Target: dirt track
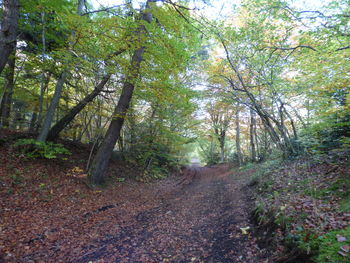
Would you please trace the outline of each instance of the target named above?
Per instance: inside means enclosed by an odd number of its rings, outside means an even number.
[[[238,178],[232,176],[232,172],[225,166],[210,168],[193,167],[186,170],[183,176],[170,179],[173,187],[172,191],[164,191],[155,195],[153,200],[156,205],[149,209],[138,212],[134,219],[116,233],[98,240],[86,248],[86,253],[80,255],[72,261],[76,263],[89,262],[202,262],[208,263],[213,262],[237,262],[252,263],[265,262],[259,258],[259,253],[253,237],[249,234],[243,234],[241,229],[250,226],[248,216],[245,197],[241,190],[242,186]]]

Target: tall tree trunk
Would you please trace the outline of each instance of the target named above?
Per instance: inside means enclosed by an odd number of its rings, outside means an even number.
[[[16,46],[17,31],[18,27],[19,9],[19,0],[3,0],[3,17],[1,22],[0,33],[0,74],[1,74],[7,62],[9,57],[13,52]]]
[[[37,114],[37,109],[35,109],[32,114],[29,127],[29,132],[34,132],[35,128],[35,123],[36,125],[38,115]]]
[[[241,146],[240,141],[240,125],[239,120],[240,122],[239,115],[239,110],[237,105],[236,117],[235,121],[236,129],[236,151],[239,165],[242,165],[243,161]]]
[[[90,94],[89,94],[80,102],[74,107],[63,117],[51,128],[48,134],[47,139],[48,140],[52,140],[56,139],[61,131],[74,119],[77,114],[83,110],[86,105],[90,102],[97,96],[98,96],[103,89],[106,83],[107,83],[111,76],[111,74],[106,74],[100,82]]]
[[[259,161],[261,154],[261,147],[262,147],[259,142],[259,137],[257,132],[257,128],[258,124],[257,123],[257,119],[255,118],[254,135],[256,150],[256,161]],[[265,131],[262,132],[265,133]]]
[[[40,90],[39,103],[39,111],[37,120],[36,129],[37,131],[41,128],[42,120],[44,97],[45,92],[48,87],[49,79],[50,79],[50,75],[49,73],[47,77],[44,71],[41,74]],[[45,13],[43,10],[41,13],[42,33],[41,31],[42,49],[42,62],[44,62],[46,57],[46,34]]]
[[[97,184],[103,183],[104,179],[104,175],[107,169],[109,161],[116,143],[120,135],[120,132],[131,100],[135,86],[134,82],[136,77],[135,74],[138,75],[143,53],[145,48],[141,47],[135,51],[132,60],[132,71],[134,72],[133,77],[129,77],[127,81],[125,81],[123,87],[122,92],[117,105],[114,111],[112,120],[105,136],[98,150],[96,155],[93,160],[88,172],[91,178],[92,183]]]
[[[294,120],[290,114],[284,106],[284,111],[287,116],[290,120],[293,132],[293,139],[297,140],[298,138],[298,136],[296,126]]]
[[[105,174],[107,170],[110,158],[121,131],[127,111],[128,110],[135,86],[135,82],[139,77],[141,63],[143,60],[143,55],[145,51],[145,47],[142,46],[135,50],[131,61],[130,72],[125,81],[122,90],[122,92],[117,105],[114,111],[112,120],[105,136],[95,156],[89,169],[88,173],[93,184],[99,184],[103,183]],[[148,10],[142,14],[142,20],[149,23],[154,19],[152,15]],[[140,39],[146,32],[145,26],[141,24],[136,35],[136,39]],[[157,0],[147,0],[146,5],[146,9],[150,9],[150,3]]]
[[[12,114],[13,116],[12,120],[10,124],[10,128],[13,129],[21,129],[23,123],[25,119],[25,117],[23,113],[22,114],[24,107],[24,103],[20,101],[16,100],[13,100],[13,107],[12,112],[15,114]]]
[[[69,72],[67,68],[64,68],[58,80],[57,79],[54,95],[51,102],[45,117],[45,119],[40,132],[37,138],[37,141],[45,142],[47,138],[54,116],[56,110],[60,99],[65,81]],[[85,0],[78,0],[77,14],[82,16]],[[71,49],[73,42],[74,41],[70,41],[69,45]],[[74,30],[72,34],[74,40],[75,34]]]
[[[219,138],[220,150],[220,159],[222,163],[225,161],[225,135],[226,135],[225,131],[222,131]]]
[[[39,131],[42,125],[43,117],[44,99],[45,92],[48,90],[48,86],[50,82],[51,74],[52,73],[45,74],[43,73],[40,85],[40,89],[39,104],[39,108],[37,120],[35,126],[35,130],[38,131]]]
[[[55,92],[47,112],[40,132],[37,138],[37,141],[45,142],[47,138],[54,116],[57,107],[60,99],[67,74],[68,74],[66,70],[64,70],[57,81],[55,89]]]
[[[1,108],[0,114],[0,118],[2,126],[7,127],[9,127],[11,109],[12,101],[12,97],[14,89],[14,83],[15,63],[15,49],[14,51],[11,55],[8,60],[8,70],[5,75],[6,82],[4,90],[5,90],[1,103],[0,110]]]
[[[254,162],[256,161],[256,155],[255,136],[256,122],[254,110],[250,109],[250,139],[251,157],[251,161]]]

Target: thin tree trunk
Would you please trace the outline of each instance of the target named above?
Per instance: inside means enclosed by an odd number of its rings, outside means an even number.
[[[256,121],[254,112],[251,108],[250,110],[250,139],[251,157],[251,161],[254,162],[256,161],[256,156],[255,135],[255,131]]]
[[[221,162],[222,164],[225,160],[225,133],[223,130],[222,133],[221,133],[219,138],[220,150],[220,156]]]
[[[290,119],[293,132],[293,136],[296,141],[298,138],[297,131],[294,120],[293,119],[289,112],[287,111],[285,107],[284,106],[284,111],[288,118]]]
[[[237,109],[236,114],[235,125],[236,123],[236,149],[238,160],[239,165],[241,166],[243,162],[241,146],[240,141],[240,125],[239,120],[240,122],[239,115],[239,109]]]
[[[106,74],[100,82],[90,94],[89,94],[80,102],[74,107],[63,117],[51,128],[48,134],[47,139],[48,140],[52,140],[56,139],[61,131],[74,119],[76,115],[80,113],[88,103],[92,101],[96,96],[98,96],[103,89],[106,83],[107,83],[111,76],[111,74]]]
[[[50,83],[51,73],[48,73],[45,77],[45,73],[44,75],[44,79],[41,80],[40,88],[39,105],[39,110],[36,124],[35,125],[35,129],[37,132],[41,128],[43,119],[44,98],[45,94],[45,93],[48,89],[49,83]]]
[[[67,77],[68,73],[69,73],[67,68],[65,68],[60,75],[59,79],[57,80],[54,95],[51,102],[45,117],[45,119],[38,137],[37,136],[37,141],[45,142],[47,138],[54,116],[56,110],[62,93],[63,87]],[[78,2],[77,13],[78,15],[82,15],[85,0],[79,0]],[[75,34],[74,30],[72,33],[73,39],[75,35]],[[70,41],[69,46],[72,46],[72,41]]]
[[[105,136],[93,160],[88,173],[93,184],[100,184],[104,182],[104,177],[108,167],[109,161],[116,143],[120,135],[126,114],[130,104],[135,86],[135,82],[139,77],[140,66],[143,59],[143,55],[145,51],[145,47],[141,46],[140,48],[136,49],[131,60],[130,75],[126,79],[123,86],[121,95],[114,111],[112,120]],[[147,11],[142,14],[142,19],[148,23],[152,22],[153,18],[152,14]],[[145,34],[146,30],[144,25],[141,25],[136,35],[136,39],[140,39]],[[150,3],[157,0],[147,0],[146,5],[146,9],[150,8]]]
[[[45,72],[43,71],[41,75],[40,90],[39,103],[39,107],[38,122],[36,126],[37,131],[41,128],[42,120],[44,97],[45,92],[48,86],[50,75],[46,76]],[[45,17],[45,13],[43,10],[41,13],[42,30],[41,34],[42,46],[42,62],[45,62],[46,50],[46,36]]]
[[[86,116],[88,115],[86,114],[84,122],[84,124],[86,125],[82,126],[81,133],[79,134],[78,141],[82,141],[82,139],[85,133],[88,133],[88,129],[91,123],[93,116],[92,114],[90,117]],[[88,120],[85,119],[87,119],[88,117]]]
[[[17,31],[18,27],[19,11],[19,0],[3,0],[3,18],[1,22],[0,33],[0,74],[1,74],[7,62],[9,57],[13,52],[16,46]]]
[[[32,115],[29,128],[29,132],[34,132],[35,128],[35,125],[37,121],[37,118],[38,116],[36,111],[38,110],[36,108],[33,113],[32,114]]]
[[[45,142],[46,140],[54,117],[55,111],[58,105],[66,78],[67,74],[68,74],[66,70],[64,70],[57,81],[55,89],[55,92],[47,112],[40,132],[38,138],[37,136],[37,141]]]
[[[256,161],[260,160],[259,159],[260,154],[261,156],[261,147],[259,141],[259,137],[257,131],[257,125],[258,127],[257,121],[258,121],[255,115],[255,124],[253,128],[255,142],[256,150]],[[264,131],[263,131],[264,133],[266,132]]]
[[[14,89],[14,83],[15,63],[15,49],[14,51],[11,55],[8,60],[8,70],[5,75],[6,82],[5,86],[5,90],[1,104],[0,108],[1,110],[0,115],[1,113],[1,122],[2,126],[7,127],[9,127],[11,109],[12,101],[12,97]]]
[[[310,124],[310,111],[311,113],[310,104],[310,100],[308,99],[306,103],[307,117],[306,125],[309,126]]]

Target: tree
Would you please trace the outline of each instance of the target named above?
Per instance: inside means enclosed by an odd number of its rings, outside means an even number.
[[[207,104],[207,112],[209,113],[211,125],[214,132],[219,143],[220,149],[220,158],[221,162],[225,162],[225,145],[227,133],[231,123],[233,121],[234,111],[229,103],[225,102],[218,101],[214,101]]]
[[[10,116],[12,101],[12,99],[14,91],[14,87],[15,83],[14,84],[15,66],[15,49],[8,60],[8,69],[6,73],[5,74],[6,84],[5,82],[4,92],[0,105],[0,125],[4,127],[9,127],[10,121]]]
[[[19,14],[19,0],[3,0],[3,11],[1,24],[0,35],[0,74],[1,74],[5,66],[8,61],[9,56],[14,52],[16,46],[17,34]]]
[[[62,93],[63,87],[68,76],[69,72],[69,71],[66,65],[65,65],[62,70],[56,83],[55,90],[53,97],[50,103],[50,105],[45,116],[45,118],[39,134],[37,138],[37,141],[41,142],[45,142],[47,138],[50,129],[54,116],[54,114],[58,105]],[[77,15],[82,15],[83,13],[83,9],[85,0],[79,0],[78,3],[77,11]],[[71,47],[73,44],[72,40],[69,44]],[[72,35],[74,39],[74,37],[75,33],[73,30]]]
[[[126,78],[118,103],[114,111],[112,119],[106,134],[95,156],[89,169],[89,174],[91,178],[91,182],[94,184],[99,184],[103,183],[105,174],[108,167],[108,163],[116,143],[119,138],[126,114],[130,104],[135,86],[135,83],[139,77],[140,68],[144,53],[146,48],[142,42],[140,43],[146,32],[146,28],[144,25],[140,25],[136,31],[134,38],[138,41],[140,46],[134,51],[130,65],[129,74]],[[147,23],[151,23],[153,19],[151,11],[152,5],[155,1],[153,0],[147,0],[146,4],[146,8],[141,14],[141,19]]]
[[[187,46],[188,43],[192,43],[196,49],[197,45],[192,39],[198,34],[192,34],[192,38],[186,41],[182,37],[183,31],[189,30],[189,25],[182,18],[171,22],[167,18],[177,12],[173,6],[164,6],[157,7],[154,0],[150,0],[146,2],[145,9],[140,11],[137,27],[132,37],[135,41],[136,45],[131,60],[130,65],[127,71],[121,94],[113,114],[111,122],[104,138],[95,156],[89,169],[89,173],[92,183],[97,184],[103,183],[109,160],[116,143],[120,137],[120,133],[130,105],[134,92],[136,86],[141,86],[140,77],[143,70],[143,78],[152,80],[157,78],[164,81],[172,77],[176,78],[176,74],[181,70],[185,70],[189,60],[192,48]],[[146,55],[147,61],[151,67],[142,67],[141,63],[145,60]],[[152,45],[152,41],[158,41],[165,44],[156,46]],[[168,72],[164,71],[164,67],[170,68]],[[157,23],[153,23],[155,14]],[[156,37],[151,40],[149,36]],[[150,30],[152,34],[148,33]]]

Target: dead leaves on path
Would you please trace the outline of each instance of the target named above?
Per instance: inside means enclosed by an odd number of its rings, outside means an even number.
[[[112,179],[114,183],[104,189],[89,189],[84,183],[83,160],[87,159],[86,152],[69,149],[74,153],[69,160],[50,160],[24,161],[2,148],[0,152],[0,161],[6,165],[0,167],[0,197],[1,219],[0,226],[0,254],[6,262],[101,262],[145,262],[177,262],[181,261],[200,262],[231,262],[233,258],[238,262],[255,263],[259,251],[254,238],[247,228],[247,234],[243,234],[240,228],[246,229],[248,217],[244,197],[239,191],[239,185],[233,181],[229,174],[223,175],[228,169],[220,167],[203,170],[181,178],[173,177],[151,184],[144,184],[129,180],[121,182]],[[111,164],[111,178],[127,178],[115,164]]]

